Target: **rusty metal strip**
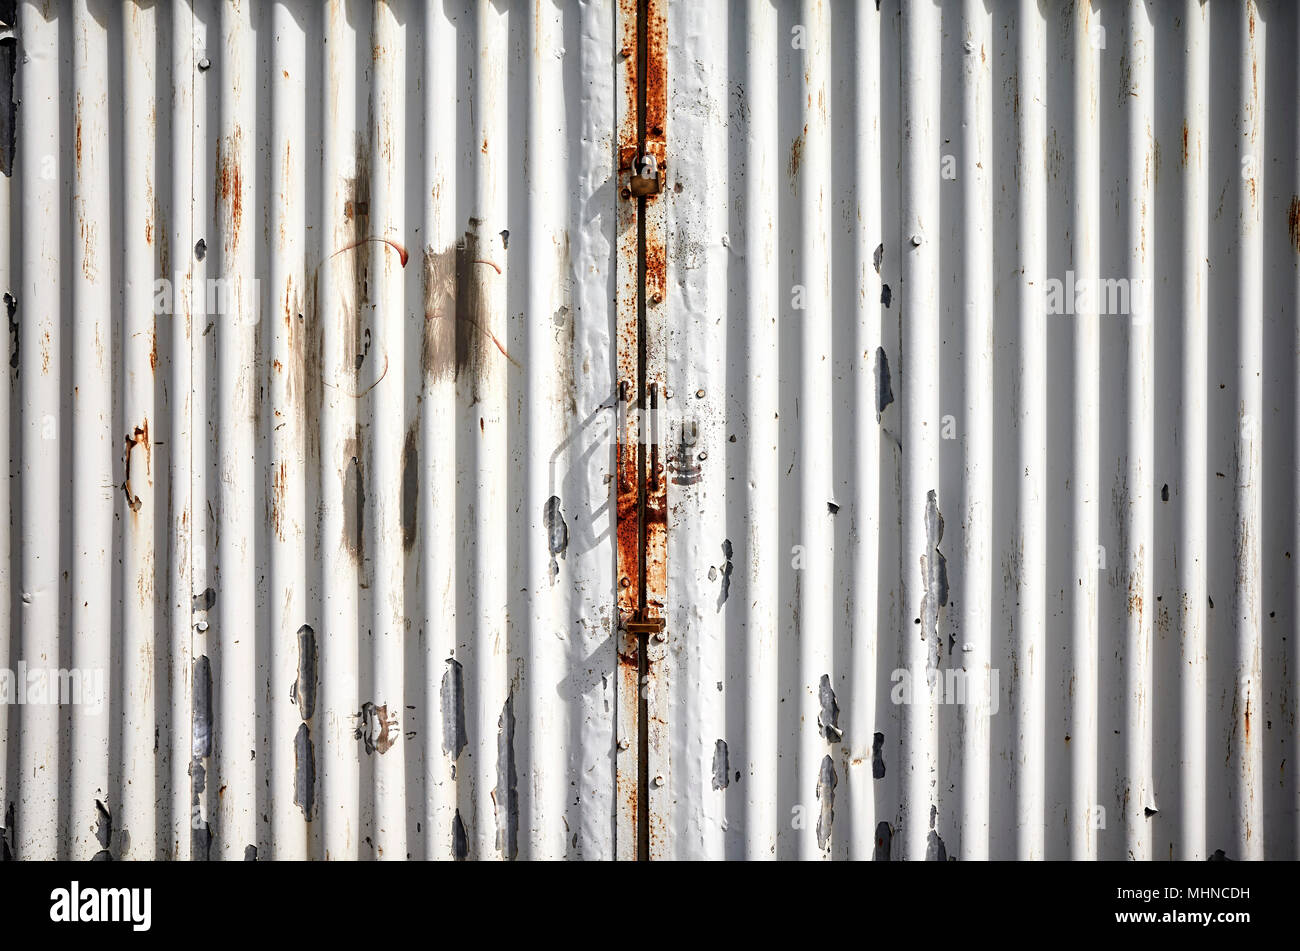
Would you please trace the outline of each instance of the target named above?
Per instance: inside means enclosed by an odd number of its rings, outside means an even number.
[[[618,10],[618,139],[619,181],[616,301],[619,424],[617,451],[618,700],[616,856],[620,859],[646,859],[661,856],[667,843],[662,802],[667,795],[666,660],[667,633],[664,627],[667,533],[666,483],[658,420],[667,393],[663,314],[666,294],[665,213],[661,197],[666,169],[666,19],[662,0],[621,0]]]

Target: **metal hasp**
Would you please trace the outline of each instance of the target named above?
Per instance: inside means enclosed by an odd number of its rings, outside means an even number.
[[[662,194],[666,171],[666,65],[667,29],[664,0],[620,0],[617,23],[617,129],[619,168],[616,295],[619,414],[617,457],[618,697],[616,858],[623,860],[661,858],[667,846],[665,801],[669,794],[665,606],[666,594],[667,502],[660,420],[666,390],[665,255],[666,216]]]

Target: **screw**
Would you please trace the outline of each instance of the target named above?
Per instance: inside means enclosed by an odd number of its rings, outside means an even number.
[[[923,242],[923,237],[919,234],[913,234],[911,238],[911,244],[915,247],[919,247]]]
[[[211,64],[208,58],[204,55],[197,64],[200,71],[205,71],[210,68]]]

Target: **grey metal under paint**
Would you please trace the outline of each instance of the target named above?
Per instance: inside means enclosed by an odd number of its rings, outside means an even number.
[[[758,4],[716,1],[669,6],[668,217],[669,464],[694,474],[670,483],[667,686],[670,747],[662,855],[684,858],[1296,858],[1300,850],[1296,761],[1300,294],[1300,14],[1283,2],[927,2]],[[0,842],[18,858],[613,858],[614,844],[614,542],[615,9],[612,0],[552,5],[317,2],[106,4],[20,2],[7,84],[17,105],[11,157],[0,120],[0,284],[9,311],[8,460],[0,523],[0,666],[104,671],[104,705],[0,704]],[[1147,281],[1149,312],[1046,314],[1045,288],[1066,276]],[[972,673],[964,703],[946,703],[949,670]],[[231,280],[236,298],[207,307],[208,279]],[[913,672],[912,703],[895,703],[900,669]]]

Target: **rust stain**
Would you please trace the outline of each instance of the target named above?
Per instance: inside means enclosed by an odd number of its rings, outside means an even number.
[[[353,732],[354,738],[362,741],[364,750],[368,754],[377,753],[381,755],[393,747],[399,734],[396,714],[389,714],[387,705],[377,705],[372,702],[366,702],[354,717],[358,722]]]
[[[1287,218],[1288,232],[1292,246],[1296,252],[1300,254],[1300,195],[1293,194],[1287,210]]]
[[[288,485],[288,474],[286,462],[282,460],[274,468],[271,505],[272,509],[272,524],[276,537],[281,541],[285,540],[283,512]]]
[[[78,222],[80,235],[83,247],[83,255],[81,267],[83,274],[88,281],[94,283],[97,279],[98,272],[94,263],[96,255],[96,236],[97,232],[96,223],[86,217],[83,204],[79,201]]]
[[[143,447],[145,454],[145,468],[146,482],[151,484],[151,447],[149,433],[149,423],[147,418],[130,433],[125,435],[124,468],[124,480],[122,486],[129,510],[137,514],[142,504],[141,498],[132,491],[132,466],[133,450],[138,446]]]
[[[52,342],[50,334],[48,330],[42,332],[40,340],[42,360],[42,374],[48,374],[50,368],[51,358],[51,350]]]
[[[791,146],[788,170],[791,187],[795,187],[802,157],[802,152],[806,141],[807,131],[806,123],[800,135],[794,139]]]
[[[218,141],[216,165],[218,178],[217,189],[218,201],[225,204],[231,228],[228,247],[231,251],[238,247],[242,218],[242,202],[243,192],[242,171],[239,158],[242,142],[242,130],[237,125],[233,133]]]
[[[156,328],[151,328],[150,333],[150,339],[151,345],[149,353],[149,360],[151,372],[156,372],[158,361],[158,352],[156,332]]]
[[[80,173],[82,162],[82,120],[84,101],[82,94],[78,93],[77,98],[75,124],[75,158],[77,171]]]
[[[1182,167],[1187,168],[1189,161],[1189,130],[1185,121],[1182,127]]]

